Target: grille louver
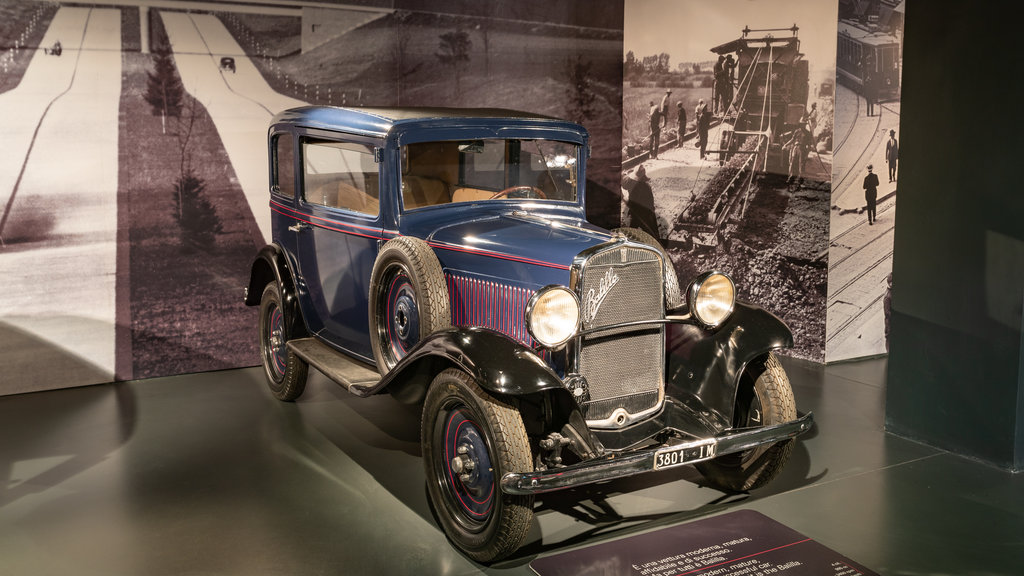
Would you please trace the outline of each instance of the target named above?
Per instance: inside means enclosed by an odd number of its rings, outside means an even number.
[[[589,399],[580,405],[588,423],[595,427],[616,428],[660,407],[663,396],[664,368],[664,328],[661,323],[646,326],[622,328],[584,336],[578,343],[578,372],[587,379]],[[584,309],[583,329],[588,330],[614,324],[664,318],[663,274],[661,261],[655,250],[631,244],[616,243],[582,255],[577,263],[579,270],[576,288]],[[624,412],[626,419],[615,418]]]

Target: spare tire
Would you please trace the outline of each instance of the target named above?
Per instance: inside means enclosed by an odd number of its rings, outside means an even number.
[[[671,310],[677,308],[683,304],[683,297],[677,275],[671,259],[658,240],[646,232],[637,228],[623,227],[612,230],[613,233],[620,233],[633,241],[648,245],[659,251],[663,260],[663,269],[666,309]]]
[[[441,265],[430,247],[420,239],[402,236],[393,239],[384,244],[374,263],[369,290],[369,325],[372,349],[378,369],[383,376],[388,372],[418,343],[434,332],[450,326],[450,307],[447,289]]]

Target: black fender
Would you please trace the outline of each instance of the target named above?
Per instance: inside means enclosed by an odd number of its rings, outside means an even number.
[[[486,391],[498,395],[523,396],[550,390],[565,390],[560,378],[533,350],[504,334],[483,328],[473,327],[454,327],[435,332],[418,344],[386,375],[374,387],[360,388],[356,393],[361,396],[377,393],[386,389],[402,401],[412,403],[421,400],[434,376],[448,367],[457,367],[465,371]]]
[[[666,333],[667,377],[667,395],[679,398],[694,396],[715,413],[725,426],[731,426],[737,393],[743,373],[751,362],[766,357],[769,352],[793,346],[793,334],[784,322],[772,314],[754,305],[737,302],[734,311],[725,325],[713,330],[707,330],[692,324],[670,324]]]
[[[288,260],[282,248],[275,243],[264,245],[252,263],[249,283],[245,290],[245,304],[249,306],[259,306],[264,288],[269,282],[276,282],[281,292],[282,304],[285,310],[285,316],[289,338],[295,338],[308,335],[298,301],[296,287]]]

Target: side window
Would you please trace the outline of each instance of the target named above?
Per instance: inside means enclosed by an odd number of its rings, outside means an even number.
[[[340,208],[374,216],[379,213],[379,179],[378,164],[374,161],[374,147],[357,143],[322,140],[304,139],[302,143],[303,167],[303,195],[307,203],[334,208]]]
[[[281,133],[273,136],[273,151],[274,155],[273,164],[273,181],[271,191],[293,199],[295,195],[295,169],[293,140],[290,133]]]

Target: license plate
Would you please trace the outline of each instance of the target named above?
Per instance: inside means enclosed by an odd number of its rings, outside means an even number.
[[[697,461],[713,458],[716,452],[716,444],[712,439],[705,443],[695,446],[675,448],[668,448],[658,451],[655,456],[653,469],[663,469],[686,464]]]

